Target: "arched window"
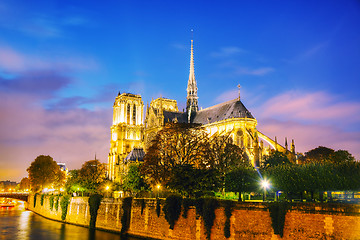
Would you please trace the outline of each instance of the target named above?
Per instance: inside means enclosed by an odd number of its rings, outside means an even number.
[[[132,115],[133,119],[133,124],[136,125],[136,106],[134,103],[133,108],[133,117]]]
[[[241,129],[239,129],[236,134],[236,140],[237,144],[239,147],[243,147],[243,133]]]
[[[127,104],[127,123],[130,124],[130,104]]]

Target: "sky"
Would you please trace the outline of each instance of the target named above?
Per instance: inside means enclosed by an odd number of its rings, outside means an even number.
[[[190,57],[190,40],[194,39],[195,76],[198,84],[199,106],[205,108],[238,97],[237,85],[241,84],[241,100],[258,121],[257,129],[271,138],[277,137],[279,143],[284,144],[285,137],[295,140],[296,151],[304,153],[319,146],[347,150],[360,160],[360,2],[355,0],[335,1],[128,1],[37,1],[1,0],[0,5],[0,180],[19,181],[28,174],[26,170],[38,155],[50,155],[56,162],[64,162],[69,169],[79,169],[84,162],[96,158],[106,163],[110,145],[110,127],[112,123],[112,105],[119,91],[140,94],[145,104],[160,96],[177,100],[180,110],[185,107]]]

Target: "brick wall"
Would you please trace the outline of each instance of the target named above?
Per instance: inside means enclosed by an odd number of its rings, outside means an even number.
[[[293,204],[286,214],[283,239],[360,239],[360,206],[356,205],[342,204],[330,204],[300,203],[298,204]],[[162,209],[165,200],[161,200],[161,210],[159,218],[156,212],[156,199],[145,199],[145,207],[141,213],[141,199],[133,199],[132,206],[130,225],[128,232],[130,235],[154,238],[155,239],[178,239],[201,240],[206,239],[204,224],[200,216],[196,216],[195,208],[190,208],[186,219],[182,217],[182,212],[173,230],[169,229],[169,225],[165,219]],[[230,240],[241,239],[280,239],[280,236],[274,234],[269,211],[265,204],[259,203],[237,203],[230,219]],[[104,199],[98,211],[98,215],[96,225],[97,228],[121,232],[121,217],[123,213],[121,200]],[[68,208],[68,213],[65,222],[84,226],[88,226],[90,219],[89,207],[87,202],[88,198],[72,198]],[[50,209],[49,197],[45,197],[43,207],[40,203],[41,196],[37,195],[37,203],[35,209],[33,207],[33,195],[29,195],[28,208],[36,213],[55,220],[61,221],[61,210],[60,205],[58,211]],[[219,208],[215,211],[216,215],[211,234],[211,239],[226,239],[224,236],[224,230],[225,216],[223,208]]]

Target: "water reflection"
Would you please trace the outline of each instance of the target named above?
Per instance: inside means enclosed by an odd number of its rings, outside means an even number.
[[[25,211],[24,203],[19,201],[16,207],[8,208],[0,208],[0,240],[20,239],[21,240],[73,240],[125,240],[119,234],[95,230],[90,230],[87,228],[53,221],[42,217],[30,211]],[[127,240],[136,240],[136,238],[127,238]]]

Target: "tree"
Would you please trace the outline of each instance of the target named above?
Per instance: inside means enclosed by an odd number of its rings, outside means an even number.
[[[290,161],[287,156],[283,153],[278,151],[273,151],[275,152],[270,153],[270,155],[264,157],[264,159],[263,168],[267,168],[279,165],[290,164]]]
[[[332,149],[326,147],[320,146],[316,148],[309,151],[305,153],[306,163],[322,163],[330,161],[331,156],[335,151]]]
[[[165,125],[156,135],[144,158],[144,163],[142,167],[142,171],[153,185],[160,183],[175,191],[184,193],[186,195],[192,195],[196,192],[204,191],[203,187],[193,181],[195,179],[200,182],[209,183],[203,179],[207,179],[211,182],[211,186],[206,186],[205,189],[214,189],[217,187],[223,187],[225,173],[245,161],[245,154],[239,147],[231,143],[231,138],[229,133],[217,134],[210,136],[201,126],[193,124],[175,123],[171,123]],[[189,184],[190,190],[188,191],[184,189],[180,180],[181,178]],[[195,178],[187,180],[187,174],[185,169],[194,174]],[[209,172],[216,174],[212,179],[208,178]]]
[[[355,159],[348,151],[344,150],[340,150],[336,151],[330,148],[320,146],[307,152],[305,154],[306,163],[328,163],[337,164],[345,162],[351,162],[355,161]]]
[[[106,180],[106,172],[105,165],[97,160],[89,160],[91,161],[86,161],[82,166],[82,167],[79,171],[78,179],[80,183],[82,188],[87,192],[92,193],[96,193],[101,192],[101,189],[102,185]]]
[[[196,168],[193,165],[187,164],[183,165],[179,165],[174,167],[171,171],[169,180],[166,185],[170,189],[184,196],[189,197],[198,197],[203,195],[207,192],[214,191],[218,190],[221,187],[219,179],[219,174],[216,169],[212,168],[206,168],[202,169]]]
[[[242,201],[242,193],[245,192],[251,192],[256,190],[257,188],[256,184],[257,182],[258,177],[256,171],[250,166],[244,164],[228,172],[225,177],[225,187],[226,191],[237,192],[239,193],[239,201]]]
[[[207,148],[208,150],[208,137],[206,132],[199,125],[180,123],[168,123],[155,135],[147,152],[144,158],[144,162],[142,169],[143,174],[149,177],[149,181],[154,185],[161,182],[163,186],[169,181],[170,173],[173,167],[180,165],[190,164],[200,168],[205,167],[206,163],[203,161],[205,154]]]
[[[25,191],[23,190],[27,190],[30,189],[31,185],[29,178],[26,177],[21,180],[19,185],[19,189]]]
[[[30,166],[27,170],[28,172],[32,190],[37,191],[44,189],[44,188],[59,187],[63,185],[65,180],[65,173],[61,171],[59,167],[52,157],[43,155],[40,155],[32,162]]]
[[[146,183],[144,178],[141,174],[140,171],[141,163],[131,163],[128,171],[124,178],[124,181],[123,186],[124,190],[136,193],[143,191],[148,191],[150,188],[148,184]]]
[[[68,173],[68,177],[65,186],[66,192],[70,193],[71,194],[75,192],[83,191],[86,189],[83,189],[80,177],[80,170],[76,169],[74,170],[70,170]]]

